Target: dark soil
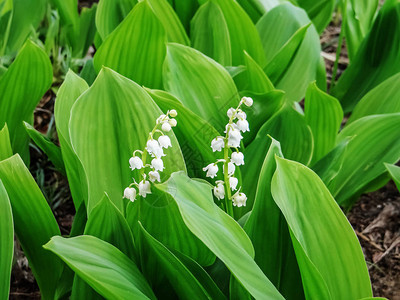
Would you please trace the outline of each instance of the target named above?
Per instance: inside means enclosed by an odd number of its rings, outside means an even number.
[[[400,300],[400,195],[393,182],[389,182],[386,186],[375,192],[364,194],[350,212],[348,217],[360,241],[367,263],[375,296],[386,297],[392,300]],[[31,171],[52,208],[63,236],[69,233],[75,212],[69,191],[67,180],[57,172],[44,154],[34,146],[31,150]],[[18,242],[16,241],[15,265],[12,272],[10,299],[40,299],[40,293]],[[35,112],[35,128],[44,134],[46,134],[57,143],[57,139],[54,126],[54,94],[50,90],[43,98]],[[333,65],[335,59],[337,42],[340,29],[338,25],[331,24],[321,38],[321,44],[326,65],[328,84],[330,84]],[[349,62],[347,56],[345,47],[343,47],[339,62],[338,78],[346,68]],[[89,6],[95,1],[80,1],[80,7]]]

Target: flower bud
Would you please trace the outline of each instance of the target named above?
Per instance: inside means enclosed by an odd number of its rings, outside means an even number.
[[[171,127],[175,127],[177,125],[177,121],[174,119],[170,119],[168,122],[170,126],[171,124]]]
[[[172,117],[176,117],[177,115],[177,111],[174,109],[173,109],[169,111],[169,115]]]
[[[249,97],[244,97],[243,96],[242,101],[245,105],[249,107],[253,105],[253,99]]]

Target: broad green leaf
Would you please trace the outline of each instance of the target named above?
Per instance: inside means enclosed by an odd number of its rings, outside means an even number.
[[[4,185],[0,179],[0,209],[1,213],[0,224],[0,258],[1,256],[0,265],[0,278],[3,278],[0,282],[0,297],[3,299],[7,299],[9,295],[11,274],[13,258],[14,248],[14,229],[12,211],[9,198],[6,191]]]
[[[93,209],[90,215],[85,228],[84,234],[93,236],[109,243],[117,248],[133,261],[135,261],[135,257],[134,242],[132,233],[127,222],[120,212],[105,194],[102,199]],[[95,298],[96,292],[79,277],[75,276],[71,295],[72,299],[84,299]]]
[[[87,181],[86,176],[81,163],[72,147],[69,130],[70,114],[73,105],[79,96],[89,88],[86,82],[70,70],[67,74],[63,83],[58,90],[54,108],[54,112],[56,127],[61,149],[62,157],[64,162],[69,185],[76,210],[80,207],[81,203],[87,203],[88,193]]]
[[[162,24],[158,19],[146,0],[137,4],[121,23],[103,42],[94,57],[94,65],[97,72],[99,72],[102,66],[109,67],[121,74],[133,80],[139,84],[152,88],[160,88],[162,85],[162,66],[166,52],[165,42],[167,41],[166,34]]]
[[[168,42],[173,42],[178,43],[189,46],[190,45],[190,41],[178,17],[173,9],[167,0],[138,0],[141,1],[146,1],[152,9],[154,13],[163,26],[165,30],[167,36]]]
[[[28,123],[24,122],[24,125],[29,136],[42,151],[47,155],[49,159],[54,165],[57,169],[59,171],[64,175],[66,175],[65,170],[64,162],[62,156],[60,148],[52,142],[45,136],[36,130]]]
[[[59,256],[67,265],[75,271],[77,275],[83,279],[95,289],[100,294],[104,297],[110,299],[155,299],[153,292],[135,264],[124,254],[114,246],[95,237],[91,236],[79,236],[71,238],[54,237],[43,247]]]
[[[202,170],[207,164],[215,159],[215,154],[210,146],[212,141],[215,137],[220,135],[216,129],[206,121],[184,106],[175,98],[169,93],[159,90],[146,90],[160,108],[164,111],[173,108],[177,110],[178,114],[176,119],[179,125],[173,129],[179,142],[182,153],[184,157],[189,177],[206,178],[206,173]]]
[[[197,0],[168,0],[168,1],[171,5],[180,19],[183,25],[186,30],[186,32],[190,32],[190,23],[197,9],[198,9],[199,3]]]
[[[0,127],[7,123],[11,141],[12,148],[14,153],[19,153],[26,163],[29,161],[29,150],[28,152],[29,139],[24,127],[22,121],[31,121],[34,109],[43,95],[48,89],[52,82],[52,69],[50,61],[45,52],[32,42],[28,40],[22,48],[15,60],[4,75],[0,78],[0,108]]]
[[[0,39],[0,56],[4,55],[5,53],[5,48],[7,45],[7,41],[10,34],[12,18],[13,10],[13,0],[0,0],[0,32],[2,32],[2,36]]]
[[[208,1],[200,7],[193,18],[191,25],[191,35],[192,47],[198,50],[209,57],[210,57],[222,65],[227,66],[232,66],[232,61],[231,44],[228,27],[223,14],[219,6],[212,1]]]
[[[343,112],[338,100],[320,90],[315,82],[310,84],[307,90],[304,105],[305,120],[310,127],[313,135],[314,143],[314,150],[311,165],[319,160],[329,152],[335,146],[336,138],[340,128],[341,122],[343,118]]]
[[[238,0],[238,2],[243,8],[255,24],[268,10],[269,10],[274,6],[278,5],[279,4],[279,0]]]
[[[249,56],[247,52],[244,52],[246,70],[239,75],[235,78],[235,82],[241,92],[242,91],[247,90],[256,93],[267,93],[275,90],[273,85],[268,76],[265,74],[263,69]]]
[[[88,59],[90,60],[87,60],[82,69],[80,73],[80,77],[84,79],[87,83],[89,86],[93,83],[97,76],[97,74],[94,68],[93,61],[93,59]]]
[[[165,191],[172,196],[178,206],[183,219],[190,230],[212,251],[220,258],[229,269],[235,277],[255,298],[262,298],[283,299],[283,298],[257,265],[253,259],[254,255],[254,250],[248,237],[238,223],[213,203],[211,190],[212,188],[208,183],[198,180],[193,180],[189,178],[182,172],[173,173],[169,180],[163,184],[157,185],[158,188]]]
[[[316,28],[319,34],[321,34],[329,23],[331,21],[336,2],[335,0],[295,0],[296,3],[306,11],[309,17],[312,21]]]
[[[330,193],[319,177],[312,171],[299,163],[276,157],[277,169],[272,180],[271,192],[274,199],[285,217],[288,224],[303,282],[306,299],[356,299],[372,296],[372,290],[364,256],[356,236],[350,224]],[[314,213],[310,219],[310,212]]]
[[[397,187],[400,192],[400,167],[393,164],[385,164],[385,166],[391,176]]]
[[[95,18],[96,14],[97,4],[93,4],[90,8],[83,7],[80,13],[80,20],[79,18],[80,26],[79,38],[77,41],[77,45],[74,50],[73,54],[78,57],[85,57],[87,53],[89,48],[93,43],[94,38],[96,31]]]
[[[302,285],[299,270],[294,256],[294,252],[290,240],[290,236],[286,222],[281,212],[271,196],[271,180],[276,168],[275,156],[282,157],[279,142],[273,139],[271,145],[263,163],[257,185],[257,190],[253,206],[250,214],[243,228],[250,238],[255,250],[255,261],[261,269],[286,299],[299,299],[304,298]]]
[[[276,88],[284,90],[291,101],[299,101],[304,98],[305,92],[310,82],[316,79],[317,75],[317,70],[320,63],[320,46],[319,37],[313,25],[309,26],[299,48],[291,56],[287,57],[283,54],[279,54],[280,51],[292,53],[299,38],[303,35],[306,25],[311,22],[304,10],[285,2],[285,3],[275,7],[263,16],[258,22],[256,26],[261,37],[265,55],[268,64],[273,64],[274,59],[286,61],[290,58],[289,63],[286,62],[284,72],[275,80],[270,79]],[[278,71],[282,72],[282,67],[279,62],[274,69]]]
[[[243,49],[260,65],[263,66],[265,63],[265,57],[263,51],[263,46],[256,28],[250,18],[238,3],[233,0],[210,0],[219,6],[223,14],[228,27],[231,45],[232,57],[232,65],[236,66],[244,64]]]
[[[10,200],[13,215],[15,232],[25,254],[40,289],[43,299],[53,299],[57,283],[63,268],[61,261],[54,255],[47,252],[41,247],[46,243],[54,236],[60,235],[60,230],[50,208],[36,183],[20,157],[18,154],[0,162],[0,179],[4,184]]]
[[[98,5],[95,21],[97,30],[100,35],[102,40],[105,40],[108,35],[112,32],[129,13],[137,2],[137,0],[101,0]]]
[[[143,89],[132,81],[107,68],[103,68],[93,85],[77,100],[72,109],[69,126],[72,145],[82,163],[87,177],[89,194],[87,206],[89,216],[92,209],[106,192],[115,205],[123,212],[123,205],[122,198],[124,189],[132,182],[132,174],[128,162],[134,150],[145,148],[148,136],[156,124],[156,119],[163,113]],[[168,134],[172,142],[172,148],[166,149],[164,161],[165,170],[162,174],[162,179],[166,179],[171,172],[186,169],[178,143],[172,131]]]
[[[346,41],[346,46],[348,53],[348,55],[351,62],[355,58],[358,49],[362,41],[369,31],[372,25],[379,2],[379,0],[360,1],[354,0],[347,0],[346,17],[345,25],[344,30]],[[343,10],[343,4],[342,7]]]
[[[386,171],[385,167],[383,163],[396,163],[400,158],[400,132],[398,129],[400,126],[400,113],[395,114],[375,115],[364,117],[354,122],[344,129],[339,135],[336,142],[340,143],[344,140],[353,137],[349,143],[343,159],[343,166],[333,181],[327,186],[332,194],[340,205],[350,207],[356,199],[354,197],[360,195],[370,182]]]
[[[211,59],[194,49],[177,44],[168,44],[163,76],[165,89],[177,97],[182,103],[185,106],[197,114],[216,128],[219,132],[223,132],[225,128],[226,120],[220,116],[225,116],[227,110],[231,107],[237,107],[239,100],[238,93],[234,83],[228,72],[220,65]]]
[[[207,290],[196,278],[178,257],[166,247],[149,234],[140,223],[140,247],[142,247],[141,253],[145,254],[144,261],[143,259],[144,265],[149,265],[153,267],[151,263],[159,265],[160,271],[165,275],[179,297],[181,299],[190,299],[194,297],[197,299],[225,299],[221,292],[214,294],[209,292],[215,292],[215,290],[211,291]]]
[[[39,0],[35,1],[27,0],[13,0],[12,18],[11,21],[8,38],[5,50],[5,54],[12,55],[16,53],[25,42],[29,35],[36,30],[43,18],[45,14],[47,6],[47,0]],[[2,56],[4,53],[0,53]]]
[[[368,115],[379,114],[395,113],[400,112],[400,92],[398,88],[400,81],[400,72],[399,72],[381,83],[373,89],[366,94],[358,103],[355,107],[349,119],[346,124],[347,126],[354,121]]]
[[[11,146],[9,133],[8,128],[6,123],[3,128],[0,131],[0,161],[1,161],[8,158],[12,156],[13,154]]]
[[[351,63],[341,76],[337,84],[332,91],[332,95],[339,99],[345,113],[350,112],[355,106],[369,91],[388,78],[400,71],[400,51],[397,50],[400,43],[400,31],[396,29],[400,28],[400,2],[396,0],[387,0],[379,12],[370,31],[363,40],[356,55]]]

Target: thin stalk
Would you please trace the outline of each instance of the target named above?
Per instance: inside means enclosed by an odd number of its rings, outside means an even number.
[[[342,20],[341,29],[338,40],[338,44],[336,52],[336,57],[333,68],[330,89],[331,90],[333,89],[336,83],[336,79],[339,61],[343,42],[344,34],[344,30],[346,25],[347,19],[347,4],[348,0],[344,0],[344,6],[342,9]]]
[[[224,145],[224,160],[225,160],[224,164],[223,173],[224,173],[225,191],[226,197],[224,198],[225,200],[225,204],[226,212],[232,217],[233,217],[233,213],[232,198],[229,181],[228,168],[229,153],[228,140],[229,139],[225,138]],[[229,132],[229,128],[227,131],[227,136]]]

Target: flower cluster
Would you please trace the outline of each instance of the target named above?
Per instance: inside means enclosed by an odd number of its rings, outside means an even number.
[[[253,99],[249,97],[243,97],[236,109],[230,108],[227,112],[227,114],[229,121],[225,128],[225,137],[221,136],[214,138],[211,142],[211,147],[214,152],[220,152],[224,148],[224,158],[210,164],[202,169],[206,172],[206,176],[212,178],[216,177],[219,170],[218,163],[222,163],[223,167],[224,181],[218,180],[214,183],[216,184],[213,190],[216,198],[220,200],[225,199],[225,206],[228,211],[230,205],[240,207],[246,205],[247,196],[244,193],[240,192],[240,188],[237,187],[238,183],[238,179],[234,175],[236,166],[244,165],[244,157],[243,153],[239,151],[241,141],[243,137],[242,134],[250,130],[248,121],[246,119],[246,113],[240,109],[241,105],[243,104],[249,107],[253,105]],[[234,148],[235,150],[229,158],[229,148]],[[231,192],[237,191],[231,197]]]
[[[157,119],[156,124],[152,131],[149,133],[149,137],[146,143],[146,147],[143,151],[139,150],[135,150],[132,156],[129,160],[129,165],[131,170],[141,170],[140,175],[141,182],[137,183],[134,178],[132,184],[124,190],[124,198],[126,198],[133,202],[136,199],[137,193],[141,196],[145,198],[147,194],[151,194],[151,186],[150,182],[160,182],[160,172],[163,172],[164,168],[164,163],[162,159],[165,155],[163,150],[172,147],[170,138],[163,132],[168,132],[177,125],[177,121],[173,118],[177,116],[176,110],[171,110],[166,113],[168,114],[163,114]],[[160,134],[157,140],[155,137],[156,134]],[[151,161],[147,163],[148,156]],[[140,156],[137,156],[136,153],[140,153]],[[146,173],[146,168],[149,171]]]

